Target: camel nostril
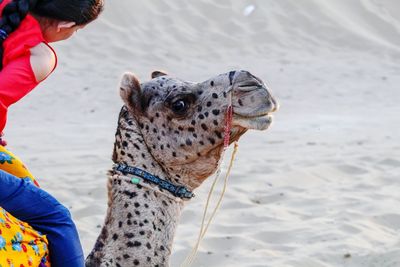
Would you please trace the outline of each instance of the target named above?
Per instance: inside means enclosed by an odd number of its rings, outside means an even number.
[[[263,86],[257,81],[253,80],[251,81],[247,81],[243,82],[238,86],[241,87],[259,87]]]
[[[260,84],[257,80],[253,79],[249,80],[247,80],[239,82],[235,87],[236,90],[242,92],[249,92],[261,89],[263,88],[263,84]]]

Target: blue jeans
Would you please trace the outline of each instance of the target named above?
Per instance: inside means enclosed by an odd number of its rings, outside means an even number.
[[[0,206],[15,217],[29,224],[36,230],[46,235],[49,242],[50,259],[53,267],[84,267],[84,257],[77,230],[73,222],[69,211],[53,197],[43,190],[37,187],[28,180],[18,178],[0,170]]]

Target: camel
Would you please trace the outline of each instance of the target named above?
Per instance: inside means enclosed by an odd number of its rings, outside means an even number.
[[[104,225],[93,250],[86,260],[86,267],[103,266],[151,266],[155,267],[168,266],[175,231],[185,202],[189,200],[194,189],[217,170],[223,149],[226,112],[231,100],[233,111],[232,127],[230,133],[230,142],[238,140],[248,129],[265,130],[270,126],[272,119],[271,113],[277,110],[278,106],[262,81],[247,71],[233,71],[214,77],[202,83],[192,83],[173,78],[162,72],[154,72],[150,81],[140,84],[139,80],[131,73],[124,74],[121,82],[120,93],[125,105],[120,112],[113,155],[113,162],[125,166],[133,166],[184,188],[187,195],[179,197],[151,183],[144,181],[138,184],[134,175],[128,175],[117,168],[111,169],[108,186],[109,198],[108,209]]]
[[[112,159],[115,166],[109,171],[108,184],[108,208],[103,227],[92,251],[86,259],[86,267],[109,267],[151,266],[155,267],[168,266],[175,232],[184,204],[194,196],[193,191],[217,170],[224,148],[226,126],[231,124],[229,143],[236,141],[249,129],[266,130],[272,123],[272,113],[278,109],[278,105],[262,81],[247,71],[233,71],[219,75],[201,83],[193,83],[174,78],[160,71],[152,72],[152,79],[141,84],[133,73],[124,73],[120,86],[120,94],[124,104],[119,114]],[[45,251],[31,256],[32,266],[36,266],[49,251]],[[22,225],[25,230],[30,226],[19,221],[3,210],[8,222]],[[36,246],[46,248],[47,240],[37,232]],[[232,121],[228,121],[227,111],[230,104],[233,109]]]

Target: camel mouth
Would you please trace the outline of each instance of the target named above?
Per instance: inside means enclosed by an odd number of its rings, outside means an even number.
[[[263,112],[265,113],[247,114],[245,115],[234,113],[233,120],[233,125],[237,126],[236,125],[246,129],[263,130],[267,130],[272,123],[273,117],[274,116],[267,112]]]

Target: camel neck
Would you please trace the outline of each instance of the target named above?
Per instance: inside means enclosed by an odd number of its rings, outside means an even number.
[[[125,176],[114,175],[110,177],[109,183],[110,187],[109,195],[110,201],[106,219],[102,230],[95,247],[88,259],[93,265],[86,266],[107,266],[107,262],[113,267],[112,259],[122,266],[168,266],[176,227],[177,227],[183,205],[183,201],[174,201],[169,197],[156,191],[150,190],[138,184],[131,184],[129,178]]]
[[[148,184],[144,185],[132,183],[131,178],[117,171],[111,171],[108,183],[109,198],[108,209],[104,225],[93,250],[87,259],[86,266],[111,266],[131,266],[168,266],[174,235],[184,204],[182,200],[172,197],[169,192],[161,192],[156,185]],[[159,177],[166,177],[165,173],[158,163],[154,161],[146,146],[140,133],[132,121],[120,121],[117,131],[113,158],[114,162],[118,162],[131,166],[137,166]]]

